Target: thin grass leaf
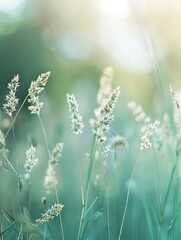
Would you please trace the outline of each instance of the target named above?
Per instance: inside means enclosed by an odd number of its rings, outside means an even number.
[[[1,232],[0,231],[0,236],[1,236],[13,226],[17,221],[17,219],[7,227]]]
[[[98,199],[98,198],[97,196],[90,206],[86,212],[85,215],[87,215],[90,210],[91,210],[95,203]]]
[[[85,226],[84,230],[82,234],[82,238],[80,239],[86,239],[86,238],[88,235],[93,225],[95,225],[100,219],[103,215],[103,211],[102,210],[98,210],[100,211],[97,211],[90,217]]]
[[[176,222],[181,215],[181,202],[180,202],[177,210],[175,216],[171,222],[168,228],[168,234],[170,234],[173,229]]]
[[[163,202],[161,208],[161,213],[160,211],[161,218],[164,214],[165,210],[168,199],[168,198],[170,191],[171,186],[175,172],[178,162],[179,158],[177,158],[177,159],[172,169],[172,170],[168,184],[164,197]]]

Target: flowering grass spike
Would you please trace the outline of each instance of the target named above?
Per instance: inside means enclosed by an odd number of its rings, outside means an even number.
[[[46,189],[47,193],[49,193],[53,190],[54,190],[58,183],[58,181],[55,175],[55,169],[58,163],[59,159],[62,155],[63,147],[63,143],[58,143],[54,148],[51,154],[50,158],[48,162],[48,166],[46,171],[46,175],[44,181],[44,185]]]
[[[84,124],[83,123],[82,116],[80,116],[79,111],[79,109],[77,101],[74,95],[73,94],[71,95],[67,94],[67,100],[69,107],[69,109],[71,113],[72,125],[72,129],[74,134],[79,135],[83,133]]]
[[[43,214],[42,213],[42,218],[38,219],[36,219],[36,221],[38,224],[42,224],[49,221],[50,220],[51,220],[58,216],[64,205],[60,204],[54,204],[54,205]]]
[[[6,102],[3,106],[3,107],[6,111],[8,115],[12,117],[12,114],[16,111],[16,107],[18,103],[19,100],[20,99],[16,98],[17,87],[18,89],[19,83],[19,76],[17,75],[11,80],[10,84],[9,82],[7,87],[10,89],[8,90],[10,90],[8,95],[6,95]]]
[[[43,101],[42,103],[39,99],[39,95],[44,89],[49,77],[50,77],[50,72],[46,72],[48,73],[44,73],[40,75],[39,75],[36,81],[32,81],[30,87],[28,91],[28,95],[29,95],[28,101],[31,105],[27,108],[31,111],[32,114],[40,114],[40,111],[43,105]]]
[[[24,165],[26,172],[26,173],[30,174],[33,168],[38,162],[38,158],[35,157],[36,149],[36,147],[33,147],[31,144],[30,148],[26,151],[26,161]]]
[[[100,80],[100,88],[97,95],[97,103],[100,105],[107,100],[107,99],[111,93],[112,89],[112,82],[114,74],[113,69],[111,66],[109,66],[104,69],[103,74]]]
[[[100,107],[95,110],[95,118],[97,119],[93,119],[92,123],[93,127],[93,133],[96,134],[99,143],[102,143],[106,141],[106,138],[105,133],[109,130],[109,126],[112,121],[113,121],[114,117],[112,114],[113,110],[115,107],[115,105],[119,98],[120,93],[120,89],[119,87],[115,89],[114,89],[108,98],[106,102],[103,102],[103,103]]]

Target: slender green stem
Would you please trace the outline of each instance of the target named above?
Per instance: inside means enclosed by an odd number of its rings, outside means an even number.
[[[48,143],[47,136],[43,123],[39,114],[38,113],[38,118],[40,122],[40,123],[43,133],[46,145],[47,151],[50,159],[51,156]],[[62,220],[61,214],[60,212],[59,217],[60,226],[61,230],[62,240],[64,240],[64,232]],[[55,192],[57,203],[59,203],[59,199],[57,189],[55,186]]]
[[[13,172],[17,177],[18,175],[18,173],[17,172],[11,163],[5,155],[3,155],[4,158],[11,168],[12,169],[7,169]]]
[[[62,223],[61,211],[59,215],[59,219],[61,230],[62,240],[64,240],[65,239],[64,234],[63,221]],[[57,202],[58,203],[59,203],[59,199],[57,189],[55,186],[55,191]]]
[[[48,143],[47,136],[43,123],[40,115],[38,113],[37,115],[39,120],[42,130],[44,136],[45,142],[47,149],[49,157],[51,157],[51,156]]]
[[[46,240],[46,236],[47,224],[45,224],[43,236],[43,240]]]
[[[30,188],[31,184],[30,186],[30,180],[27,180],[27,194],[28,202],[27,200],[28,204],[28,210],[30,214],[31,199]]]
[[[22,236],[22,222],[21,224],[18,236],[17,240],[21,240],[20,239]]]
[[[163,218],[165,211],[166,206],[168,199],[171,187],[171,185],[173,181],[174,176],[176,168],[178,163],[179,157],[177,157],[176,161],[172,169],[172,170],[168,184],[165,194],[163,202],[161,207],[160,218],[160,224],[159,228],[158,239],[162,238],[161,237],[162,224]]]
[[[81,194],[82,206],[84,203],[84,193],[82,181],[82,163],[80,153],[80,149],[79,138],[77,138],[78,153],[78,158],[80,159],[79,164],[79,173],[80,177],[79,175],[80,181]]]
[[[84,202],[83,202],[81,214],[79,227],[77,239],[78,240],[82,239],[83,232],[85,224],[85,217],[87,212],[88,204],[88,199],[89,189],[91,177],[95,155],[97,144],[97,140],[96,135],[94,135],[91,147],[91,152],[89,161],[89,165],[88,167],[86,179],[84,193]]]
[[[130,178],[128,186],[128,190],[127,192],[125,205],[123,215],[120,229],[119,234],[118,240],[121,240],[121,237],[123,229],[125,219],[128,206],[129,199],[131,187],[131,182],[133,178],[137,165],[139,157],[140,157],[140,152],[134,164],[132,172]]]
[[[7,133],[6,131],[5,139],[7,137],[16,120],[19,114],[25,103],[28,98],[29,94],[25,97],[25,98],[23,102],[17,112],[14,118],[13,117],[13,121],[11,123],[10,128],[9,126]]]
[[[12,131],[14,142],[16,154],[16,167],[18,173],[19,171],[19,164],[17,159],[18,153],[16,141],[16,137],[15,132],[14,123],[12,126]],[[19,185],[19,177],[17,178],[18,194],[19,198],[18,199],[19,212],[22,213],[21,207],[22,203],[21,205],[21,199]],[[23,233],[22,224],[23,226],[22,221],[22,217],[20,220],[20,231],[19,233],[18,238],[19,240],[21,236],[22,239],[22,231]],[[15,118],[11,117],[11,123],[15,120],[13,119]],[[22,107],[20,108],[22,108],[24,104],[22,104]]]
[[[34,235],[35,231],[38,226],[38,224],[34,226],[34,230],[33,231],[28,239],[29,240],[31,240],[33,235]]]
[[[110,213],[109,202],[109,198],[108,183],[108,170],[106,166],[106,194],[107,208],[107,220],[108,234],[108,240],[111,240],[110,229]]]
[[[95,154],[97,146],[97,139],[95,135],[94,134],[93,140],[92,147],[91,151],[89,164],[87,174],[85,187],[85,191],[84,189],[85,194],[83,195],[86,195],[89,190],[90,181],[92,172],[93,165],[95,156]]]
[[[170,191],[171,186],[173,179],[174,175],[178,162],[179,157],[178,159],[177,157],[177,159],[172,169],[172,170],[168,184],[165,194],[163,203],[161,209],[161,215],[162,217],[165,211],[165,209],[167,202]]]

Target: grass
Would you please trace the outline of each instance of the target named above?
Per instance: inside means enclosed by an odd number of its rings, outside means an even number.
[[[171,89],[167,96],[172,107],[169,113],[164,109],[154,121],[147,115],[141,106],[133,102],[128,103],[126,114],[126,123],[121,127],[118,112],[121,104],[119,88],[112,88],[113,72],[112,67],[106,67],[100,80],[100,86],[97,97],[97,108],[92,111],[92,118],[89,125],[83,120],[87,118],[82,115],[76,97],[67,93],[67,111],[70,110],[70,120],[67,119],[67,137],[59,132],[58,145],[49,135],[48,124],[42,113],[43,102],[40,101],[41,95],[49,80],[50,73],[41,74],[36,80],[31,82],[26,98],[20,101],[17,97],[19,85],[19,76],[15,76],[8,85],[9,91],[5,100],[2,122],[6,119],[7,124],[1,128],[0,137],[1,171],[0,204],[0,236],[2,240],[58,239],[67,240],[71,239],[84,240],[97,239],[120,240],[125,239],[170,240],[181,239],[180,227],[181,221],[180,176],[180,153],[181,149],[180,120],[180,104],[176,93]],[[30,114],[37,124],[29,125],[30,129],[19,134],[16,129],[23,113],[23,109],[27,108],[27,103]],[[28,132],[36,136],[38,140],[27,141]]]

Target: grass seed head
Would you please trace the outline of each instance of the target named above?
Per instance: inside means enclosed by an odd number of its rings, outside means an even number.
[[[103,74],[100,80],[100,88],[97,95],[97,101],[98,105],[100,105],[107,100],[112,90],[112,83],[114,74],[113,69],[111,66],[106,67],[103,71]]]
[[[43,104],[39,99],[39,95],[44,89],[49,77],[50,77],[50,72],[46,72],[48,73],[44,73],[38,76],[37,80],[31,82],[30,87],[28,90],[28,94],[29,96],[28,101],[30,104],[31,105],[27,108],[31,111],[32,114],[38,114],[39,116],[40,112],[41,108],[42,108]]]
[[[8,83],[9,92],[7,96],[6,94],[6,102],[3,106],[3,107],[6,111],[8,115],[12,117],[13,114],[16,110],[17,105],[19,101],[19,100],[16,96],[17,89],[19,85],[19,75],[17,75],[10,81],[12,82]]]
[[[43,213],[41,218],[40,219],[36,219],[36,221],[38,224],[42,224],[51,220],[58,216],[60,213],[60,212],[64,206],[65,205],[63,205],[59,203],[60,204],[55,204],[49,209],[44,213]]]
[[[79,135],[83,133],[84,124],[82,118],[82,117],[79,113],[79,109],[77,101],[74,95],[67,94],[67,100],[69,108],[70,113],[71,112],[72,128],[74,134]]]
[[[115,105],[119,98],[120,93],[120,89],[119,87],[115,89],[114,89],[109,96],[106,102],[103,103],[99,108],[95,110],[95,120],[93,124],[93,134],[95,134],[97,136],[98,142],[99,143],[101,144],[105,142],[107,138],[106,139],[105,133],[108,132],[109,128],[110,128],[110,124],[113,120],[114,119],[114,115],[112,113],[115,107]]]
[[[39,161],[38,158],[35,157],[36,149],[36,147],[33,147],[31,144],[30,148],[26,151],[26,161],[24,165],[26,172],[26,173],[31,174],[31,172],[33,168],[38,162]]]

